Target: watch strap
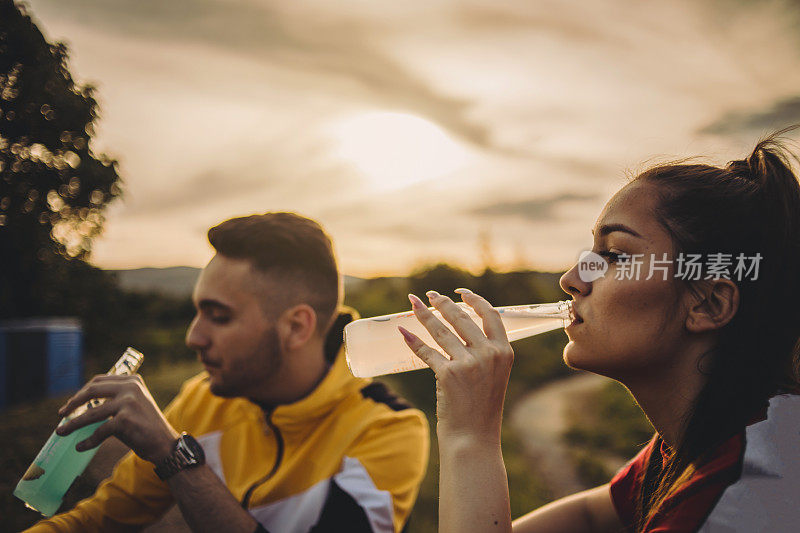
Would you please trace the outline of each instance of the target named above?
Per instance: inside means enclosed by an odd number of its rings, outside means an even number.
[[[191,452],[192,447],[186,443],[190,438],[195,448],[200,446],[193,437],[184,432],[176,441],[171,454],[161,461],[154,469],[157,476],[162,480],[166,480],[185,469],[202,464],[204,464],[204,455],[201,450],[199,456]]]

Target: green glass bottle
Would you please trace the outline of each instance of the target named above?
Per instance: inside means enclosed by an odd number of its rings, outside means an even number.
[[[13,493],[18,498],[25,502],[27,506],[48,517],[54,515],[62,503],[63,497],[74,481],[84,470],[98,449],[97,447],[80,452],[74,448],[77,443],[89,437],[104,421],[100,421],[81,428],[64,437],[60,436],[53,432],[17,485]],[[143,355],[135,349],[129,347],[107,375],[123,375],[135,373],[142,363]],[[103,399],[95,399],[78,408],[60,421],[59,426],[71,419],[102,403]]]

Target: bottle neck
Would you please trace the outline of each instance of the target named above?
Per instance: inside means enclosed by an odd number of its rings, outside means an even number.
[[[503,316],[518,318],[559,318],[566,321],[565,327],[573,318],[572,300],[549,303],[532,304],[498,307],[494,308]]]

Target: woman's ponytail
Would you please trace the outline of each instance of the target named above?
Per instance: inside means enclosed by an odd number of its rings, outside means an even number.
[[[763,206],[764,246],[770,250],[769,270],[764,275],[770,277],[765,296],[769,301],[775,321],[770,333],[776,336],[776,344],[791,352],[791,357],[783,364],[781,388],[800,391],[800,308],[797,304],[800,294],[800,186],[792,164],[800,166],[800,159],[786,148],[786,141],[782,136],[800,127],[796,125],[775,133],[759,142],[748,159],[753,178],[759,185]]]
[[[664,165],[649,170],[634,179],[655,185],[658,197],[655,215],[672,237],[677,253],[702,254],[725,253],[735,262],[738,256],[758,259],[758,270],[743,278],[731,278],[739,287],[740,301],[736,315],[720,332],[714,349],[703,363],[706,382],[693,405],[671,458],[646,485],[654,488],[647,494],[643,490],[637,505],[637,531],[641,531],[667,496],[675,491],[692,469],[703,464],[717,446],[744,428],[748,421],[760,412],[770,397],[784,390],[800,390],[800,304],[800,185],[792,167],[793,157],[781,137],[799,126],[779,131],[760,141],[748,158],[731,162],[725,167],[680,164]]]

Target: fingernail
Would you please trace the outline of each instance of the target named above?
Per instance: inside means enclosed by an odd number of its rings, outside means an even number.
[[[61,426],[60,426],[56,428],[55,432],[60,436],[62,436],[64,433],[63,427]]]
[[[425,306],[422,302],[416,295],[412,294],[408,294],[408,297],[411,303],[413,309],[419,309]]]
[[[430,299],[436,298],[440,296],[438,292],[432,290],[427,292],[426,291],[426,296]]]
[[[84,451],[82,450],[86,449],[86,445],[82,442],[80,442],[75,445],[76,451]]]
[[[412,334],[404,328],[402,326],[398,326],[398,329],[403,336],[406,341],[408,342],[412,342],[414,338]]]
[[[454,290],[454,292],[458,294],[474,294],[470,289],[464,288],[459,288]]]

